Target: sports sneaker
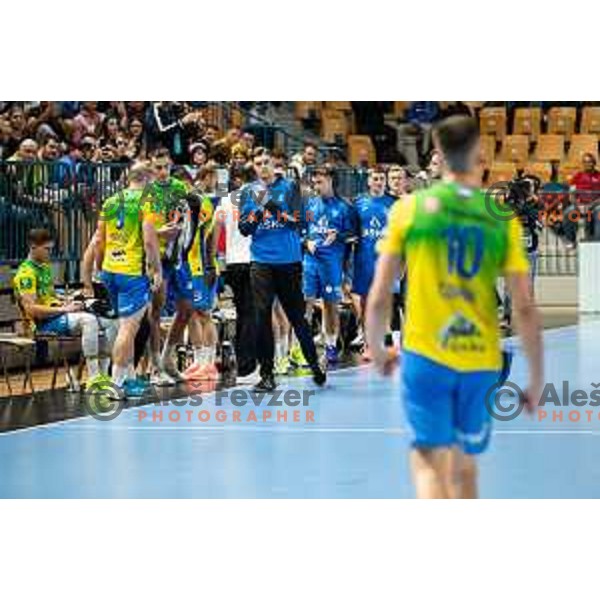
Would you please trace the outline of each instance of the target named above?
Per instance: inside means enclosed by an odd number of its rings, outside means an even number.
[[[272,374],[261,377],[260,381],[253,387],[253,390],[259,392],[272,392],[276,389],[277,385],[274,376]]]
[[[186,381],[198,381],[206,379],[205,374],[205,369],[206,365],[201,365],[198,363],[193,363],[184,371],[183,376]]]
[[[143,397],[148,388],[146,382],[137,378],[135,379],[126,380],[123,385],[123,391],[126,397],[131,398],[138,397]]]
[[[160,387],[171,387],[176,385],[176,381],[164,371],[160,371],[152,376],[150,381],[153,386]]]
[[[205,365],[204,370],[204,374],[206,379],[209,380],[218,380],[219,378],[219,372],[215,364],[213,363],[211,364]]]
[[[291,349],[289,355],[289,361],[292,365],[292,366],[297,368],[304,367],[308,366],[303,354],[302,350],[299,344],[294,344]]]
[[[364,346],[365,345],[365,341],[364,334],[361,330],[358,334],[350,343],[350,347],[353,348],[359,348]]]
[[[168,360],[163,362],[163,369],[166,374],[170,377],[177,383],[183,382],[184,380],[183,374],[179,372],[175,365],[173,361]]]
[[[236,385],[247,385],[256,384],[258,380],[259,376],[259,370],[257,367],[253,372],[247,375],[243,376],[236,376]]]
[[[286,357],[281,357],[275,360],[274,373],[278,375],[287,375],[290,368],[290,360]]]
[[[314,365],[312,368],[313,377],[313,381],[319,386],[323,386],[326,382],[327,377],[325,371],[321,369],[319,365]]]
[[[327,345],[325,348],[325,355],[326,361],[328,365],[335,365],[338,363],[339,359],[337,348],[335,345]]]

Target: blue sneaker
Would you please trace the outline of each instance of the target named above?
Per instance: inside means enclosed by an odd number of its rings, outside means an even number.
[[[142,397],[148,389],[148,384],[145,380],[138,378],[131,380],[126,380],[123,385],[123,391],[126,397]]]
[[[334,345],[327,345],[325,348],[325,355],[326,361],[328,365],[333,365],[337,364],[339,359],[338,354],[337,347]]]

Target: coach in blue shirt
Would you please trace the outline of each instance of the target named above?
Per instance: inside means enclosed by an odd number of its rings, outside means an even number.
[[[302,252],[300,234],[306,219],[298,188],[293,182],[275,174],[271,157],[267,149],[260,147],[253,151],[253,164],[257,180],[244,188],[240,201],[240,214],[239,229],[243,236],[252,236],[250,275],[256,315],[257,338],[256,343],[261,379],[255,389],[272,392],[276,386],[273,374],[274,360],[274,344],[272,322],[272,308],[275,298],[278,298],[297,337],[305,357],[313,372],[313,379],[319,385],[323,385],[327,377],[318,364],[318,356],[309,326],[304,315],[304,299],[302,291]]]

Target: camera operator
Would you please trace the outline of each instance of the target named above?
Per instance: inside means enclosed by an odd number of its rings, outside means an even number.
[[[539,237],[540,231],[544,228],[539,216],[540,207],[538,194],[541,186],[541,180],[535,176],[525,175],[510,182],[506,198],[506,202],[512,206],[517,217],[521,220],[523,232],[523,241],[530,266],[530,276],[532,295],[535,290],[535,278],[537,271]],[[510,328],[512,307],[510,295],[506,290],[502,301],[503,311],[503,323]]]

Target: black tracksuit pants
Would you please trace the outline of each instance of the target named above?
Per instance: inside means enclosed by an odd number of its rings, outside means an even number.
[[[270,264],[252,262],[250,270],[251,282],[255,308],[256,320],[256,355],[260,365],[261,376],[272,375],[274,363],[274,340],[272,322],[272,308],[275,297],[277,297],[297,337],[306,360],[313,368],[319,364],[316,350],[309,325],[305,317],[305,306],[302,288],[302,263]]]
[[[250,276],[250,264],[229,264],[225,273],[225,282],[231,287],[233,294],[233,300],[236,311],[236,330],[235,349],[238,375],[242,377],[252,373],[256,367],[255,343],[256,339],[255,326],[255,311]]]

